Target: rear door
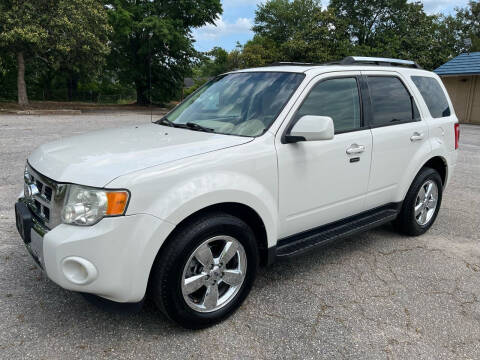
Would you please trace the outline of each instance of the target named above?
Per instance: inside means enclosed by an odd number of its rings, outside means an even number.
[[[412,180],[419,166],[431,151],[427,124],[420,115],[416,100],[407,82],[400,73],[384,71],[365,71],[362,78],[369,98],[369,113],[368,120],[372,132],[373,142],[372,161],[368,191],[365,204],[366,208],[370,209],[387,204],[403,201],[403,182]]]

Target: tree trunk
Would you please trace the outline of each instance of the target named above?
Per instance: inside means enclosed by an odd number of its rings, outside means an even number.
[[[148,90],[141,80],[137,82],[136,83],[137,101],[137,105],[145,105],[149,104],[148,94]]]
[[[71,101],[76,100],[78,92],[78,75],[72,72],[68,75],[67,83],[67,87],[68,91],[67,90],[68,100]]]
[[[17,80],[18,96],[18,104],[22,106],[26,106],[29,104],[26,86],[25,79],[25,67],[24,56],[23,52],[22,52],[17,53],[18,76]]]

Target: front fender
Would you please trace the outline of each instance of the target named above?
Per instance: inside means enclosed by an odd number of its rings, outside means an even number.
[[[147,169],[118,178],[107,186],[111,187],[128,188],[132,195],[127,211],[127,215],[146,213],[155,216],[164,221],[176,225],[189,216],[209,206],[224,203],[237,203],[245,205],[254,210],[261,218],[266,229],[268,246],[276,245],[278,227],[277,220],[278,209],[277,200],[278,188],[276,155],[273,146],[252,143],[241,146],[241,152],[238,147],[207,154],[177,162],[170,165]]]
[[[258,214],[262,220],[266,229],[268,245],[270,247],[275,245],[277,240],[277,224],[275,214],[277,208],[274,200],[270,194],[258,184],[244,179],[248,185],[243,189],[230,186],[210,192],[206,191],[198,192],[194,190],[190,193],[191,188],[187,185],[174,190],[171,194],[158,200],[151,208],[152,213],[157,214],[161,219],[163,215],[166,221],[175,225],[179,223],[184,219],[207,207],[223,203],[236,203],[248,206]],[[236,181],[240,180],[237,176]],[[248,187],[248,190],[243,190]]]
[[[275,214],[277,206],[274,198],[270,192],[256,180],[239,173],[214,172],[192,179],[188,179],[172,188],[157,198],[148,208],[147,212],[164,220],[176,225],[189,216],[209,206],[221,203],[239,203],[250,207],[260,216],[264,223],[266,229],[269,246],[273,246],[277,238],[276,233],[277,224]]]

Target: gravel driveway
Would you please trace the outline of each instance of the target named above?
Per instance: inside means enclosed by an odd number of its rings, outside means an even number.
[[[195,332],[184,330],[170,323],[149,303],[138,313],[108,313],[85,301],[82,296],[64,290],[48,280],[35,266],[16,232],[13,207],[17,195],[22,189],[23,167],[27,154],[39,145],[54,139],[94,129],[149,122],[149,115],[129,114],[94,114],[66,117],[0,116],[0,359],[30,358],[35,359],[77,358],[246,359],[298,358],[401,359],[479,359],[480,353],[480,127],[462,126],[460,157],[453,181],[445,194],[441,212],[433,228],[425,235],[418,238],[399,236],[388,225],[329,247],[261,270],[251,295],[235,315],[223,323],[209,329]]]

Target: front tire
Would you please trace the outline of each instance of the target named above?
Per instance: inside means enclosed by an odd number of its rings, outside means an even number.
[[[254,234],[250,227],[240,219],[225,213],[216,212],[204,215],[187,222],[170,240],[153,265],[150,286],[154,301],[166,316],[185,328],[198,329],[210,326],[223,320],[232,314],[242,303],[250,291],[256,275],[259,259],[257,246]]]
[[[396,221],[397,229],[402,233],[411,236],[418,236],[423,234],[430,229],[437,217],[441,204],[443,192],[443,187],[442,180],[437,171],[431,168],[423,168],[414,180],[407,194],[403,203],[402,209]]]

